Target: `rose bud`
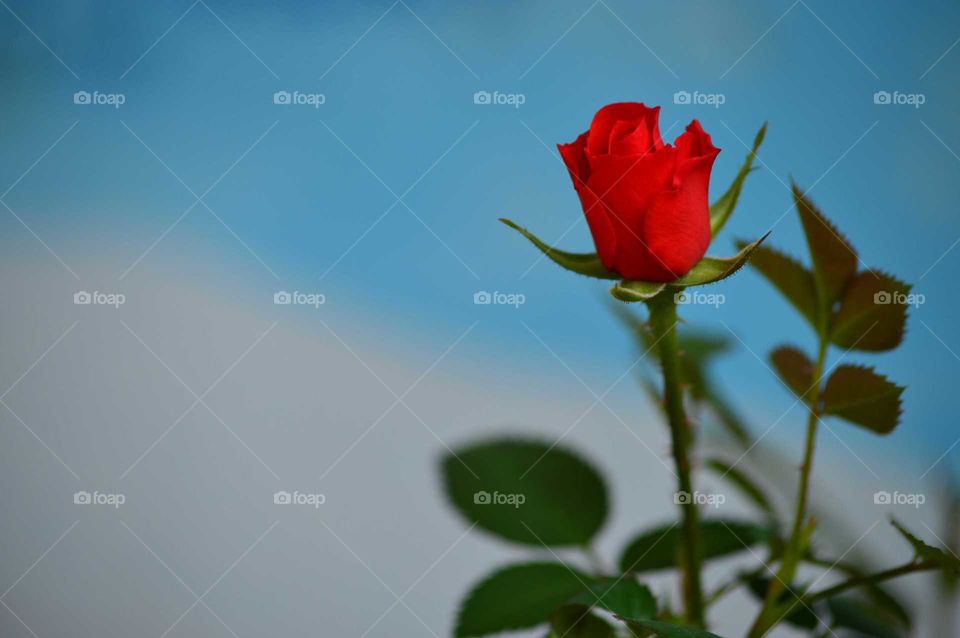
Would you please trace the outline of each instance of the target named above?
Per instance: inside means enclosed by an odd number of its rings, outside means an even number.
[[[683,276],[704,256],[711,239],[709,213],[708,188],[711,168],[719,151],[697,120],[693,120],[672,145],[663,145],[658,128],[659,107],[650,108],[641,103],[615,103],[603,107],[596,114],[588,130],[571,143],[558,146],[580,200],[600,259],[604,267],[629,280],[668,282]]]

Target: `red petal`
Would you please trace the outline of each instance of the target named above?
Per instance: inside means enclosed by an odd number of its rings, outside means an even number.
[[[603,107],[596,113],[590,126],[587,147],[588,152],[592,155],[598,155],[607,153],[610,145],[611,132],[619,121],[636,122],[652,122],[652,127],[655,133],[654,139],[659,140],[659,133],[657,125],[659,107],[650,108],[641,103],[625,102],[610,104]]]
[[[570,174],[575,187],[578,191],[584,185],[589,178],[590,174],[590,167],[585,153],[585,149],[588,133],[584,131],[574,142],[567,144],[558,144],[557,148]]]

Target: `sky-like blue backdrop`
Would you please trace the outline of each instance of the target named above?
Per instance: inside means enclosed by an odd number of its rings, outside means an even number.
[[[956,282],[960,260],[958,88],[960,7],[954,2],[625,2],[618,0],[543,2],[138,2],[6,2],[0,13],[2,80],[0,182],[10,185],[59,138],[64,138],[2,198],[66,265],[80,260],[85,246],[111,245],[120,254],[113,286],[120,288],[159,261],[182,260],[184,278],[197,259],[219,268],[221,287],[263,304],[277,288],[322,291],[333,302],[370,319],[371,330],[394,326],[405,339],[441,348],[481,314],[488,336],[476,349],[477,363],[544,375],[567,374],[531,334],[531,329],[598,389],[612,382],[632,360],[627,340],[603,306],[603,286],[559,271],[495,219],[507,215],[568,249],[588,249],[591,241],[554,143],[573,140],[603,103],[627,100],[663,105],[661,126],[670,140],[695,116],[723,150],[714,169],[713,194],[726,187],[757,127],[768,120],[769,133],[735,216],[711,251],[730,253],[733,237],[756,237],[772,227],[771,243],[803,256],[804,245],[785,184],[793,177],[855,243],[863,261],[911,281],[926,300],[910,319],[907,343],[895,354],[863,357],[908,386],[904,424],[886,445],[927,468],[957,440],[953,393],[960,370]],[[753,272],[723,283],[724,306],[688,308],[690,322],[736,332],[746,345],[720,368],[741,406],[776,415],[790,399],[757,359],[782,340],[811,345],[807,329]],[[3,239],[43,255],[48,252],[10,212],[1,209]],[[476,307],[472,295],[479,290],[523,293],[527,303],[519,309]],[[76,91],[123,94],[123,106],[74,104]],[[522,106],[474,104],[477,90],[523,95]],[[273,104],[276,91],[324,95],[321,106]],[[676,91],[723,95],[722,106],[674,104]],[[874,103],[877,91],[924,96],[922,106]],[[870,437],[845,429],[849,445],[874,445]]]

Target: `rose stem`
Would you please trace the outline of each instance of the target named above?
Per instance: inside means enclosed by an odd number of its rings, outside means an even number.
[[[794,523],[786,547],[780,570],[776,577],[771,581],[760,612],[750,632],[750,638],[758,638],[771,628],[769,614],[785,586],[784,581],[792,580],[799,560],[804,550],[801,546],[806,514],[809,489],[819,418],[819,400],[821,392],[821,379],[828,345],[828,341],[821,330],[817,357],[812,373],[811,386],[807,391],[809,395],[809,411],[803,461],[801,466],[796,509]]]
[[[650,312],[650,324],[659,350],[664,384],[664,402],[671,433],[673,455],[677,473],[679,491],[690,496],[685,503],[679,503],[682,521],[683,542],[681,550],[683,591],[688,621],[699,626],[704,626],[704,609],[701,579],[701,547],[698,509],[692,498],[693,493],[688,449],[690,441],[690,426],[684,409],[678,342],[675,328],[678,321],[676,303],[672,292],[664,291],[647,301]]]

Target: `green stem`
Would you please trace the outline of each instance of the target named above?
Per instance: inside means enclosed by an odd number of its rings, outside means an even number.
[[[818,352],[812,373],[811,386],[801,400],[809,403],[809,411],[803,460],[800,470],[797,501],[794,521],[777,576],[772,579],[760,611],[749,633],[749,638],[761,638],[779,619],[770,617],[786,584],[792,582],[797,565],[805,550],[804,543],[808,496],[815,449],[817,429],[820,415],[819,403],[822,385],[823,370],[829,343],[825,336],[820,336]]]
[[[682,581],[687,620],[696,626],[704,626],[704,607],[701,577],[702,556],[698,507],[694,504],[689,453],[691,438],[690,426],[685,413],[682,390],[682,379],[677,335],[675,327],[678,321],[675,299],[672,292],[666,291],[649,300],[650,323],[660,356],[664,385],[664,406],[667,414],[671,435],[672,450],[678,479],[678,493],[687,494],[687,501],[679,504],[682,523]]]
[[[826,589],[802,597],[802,602],[809,606],[821,600],[832,598],[848,590],[870,584],[877,583],[904,575],[917,572],[938,569],[942,566],[933,561],[915,561],[877,573],[860,576],[844,581]]]

